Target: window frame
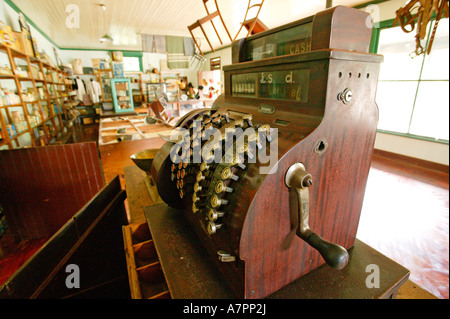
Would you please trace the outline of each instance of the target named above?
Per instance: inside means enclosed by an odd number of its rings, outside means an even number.
[[[377,54],[378,52],[380,36],[381,30],[390,28],[399,27],[398,25],[393,26],[395,19],[388,19],[380,22],[374,25],[372,29],[371,41],[369,51],[371,53]],[[377,132],[387,134],[404,137],[426,141],[449,145],[449,140],[435,138],[413,134],[380,129],[377,129]],[[417,85],[415,94],[414,99],[414,103],[412,107],[409,124],[409,128],[410,130],[413,117],[420,85],[421,82],[426,81],[421,79],[423,69],[425,62],[425,56],[423,56],[420,74],[417,80]],[[429,38],[430,40],[431,30],[434,24],[435,15],[430,19],[429,23],[427,35],[425,48],[428,46]],[[426,51],[424,54],[426,55]]]

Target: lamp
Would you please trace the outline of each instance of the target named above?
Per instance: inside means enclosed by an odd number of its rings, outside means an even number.
[[[101,43],[109,42],[113,42],[113,38],[106,33],[105,35],[104,35],[99,39]],[[98,5],[102,8],[103,14],[103,27],[105,27],[105,17],[106,5],[104,4],[100,4]]]
[[[111,42],[113,41],[113,38],[107,34],[103,35],[100,39],[100,41],[101,43],[108,42],[108,41]]]

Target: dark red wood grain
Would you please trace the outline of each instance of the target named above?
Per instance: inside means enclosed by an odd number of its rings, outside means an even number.
[[[6,217],[17,240],[39,238],[51,236],[63,225],[80,209],[103,187],[105,183],[95,142],[83,143],[0,151],[0,201],[5,209]]]

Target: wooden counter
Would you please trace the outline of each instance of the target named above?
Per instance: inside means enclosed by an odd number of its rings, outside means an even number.
[[[172,298],[235,298],[222,275],[212,264],[209,256],[180,211],[169,208],[165,203],[154,205],[143,181],[145,173],[135,166],[124,167],[130,215],[130,223],[141,223],[146,221],[149,227],[152,239],[158,254],[160,263]],[[324,264],[320,267],[268,297],[276,299],[303,298],[314,299],[318,298],[355,299],[391,298],[395,297],[399,287],[408,280],[409,274],[408,270],[357,239],[356,244],[350,251],[350,263],[343,271],[336,271]],[[370,273],[366,271],[366,267],[373,264],[378,265],[380,272],[380,288],[366,288],[366,280]]]
[[[206,250],[202,245],[180,210],[173,209],[164,204],[159,204],[145,208],[145,214],[150,231],[172,299],[200,299],[235,298],[225,279],[212,262]],[[349,251],[349,264],[342,270],[334,270],[325,264],[274,293],[267,298],[271,299],[384,299],[395,298],[398,288],[409,278],[409,271],[402,266],[357,239],[354,246]],[[366,281],[371,272],[365,272],[368,265],[376,265],[379,269],[380,276],[379,287],[369,289],[366,285]]]

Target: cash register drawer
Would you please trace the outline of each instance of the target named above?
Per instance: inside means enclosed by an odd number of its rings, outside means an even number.
[[[131,296],[134,299],[169,299],[171,298],[167,285],[148,226],[145,222],[141,224],[132,224],[121,227],[122,229],[129,281]]]

